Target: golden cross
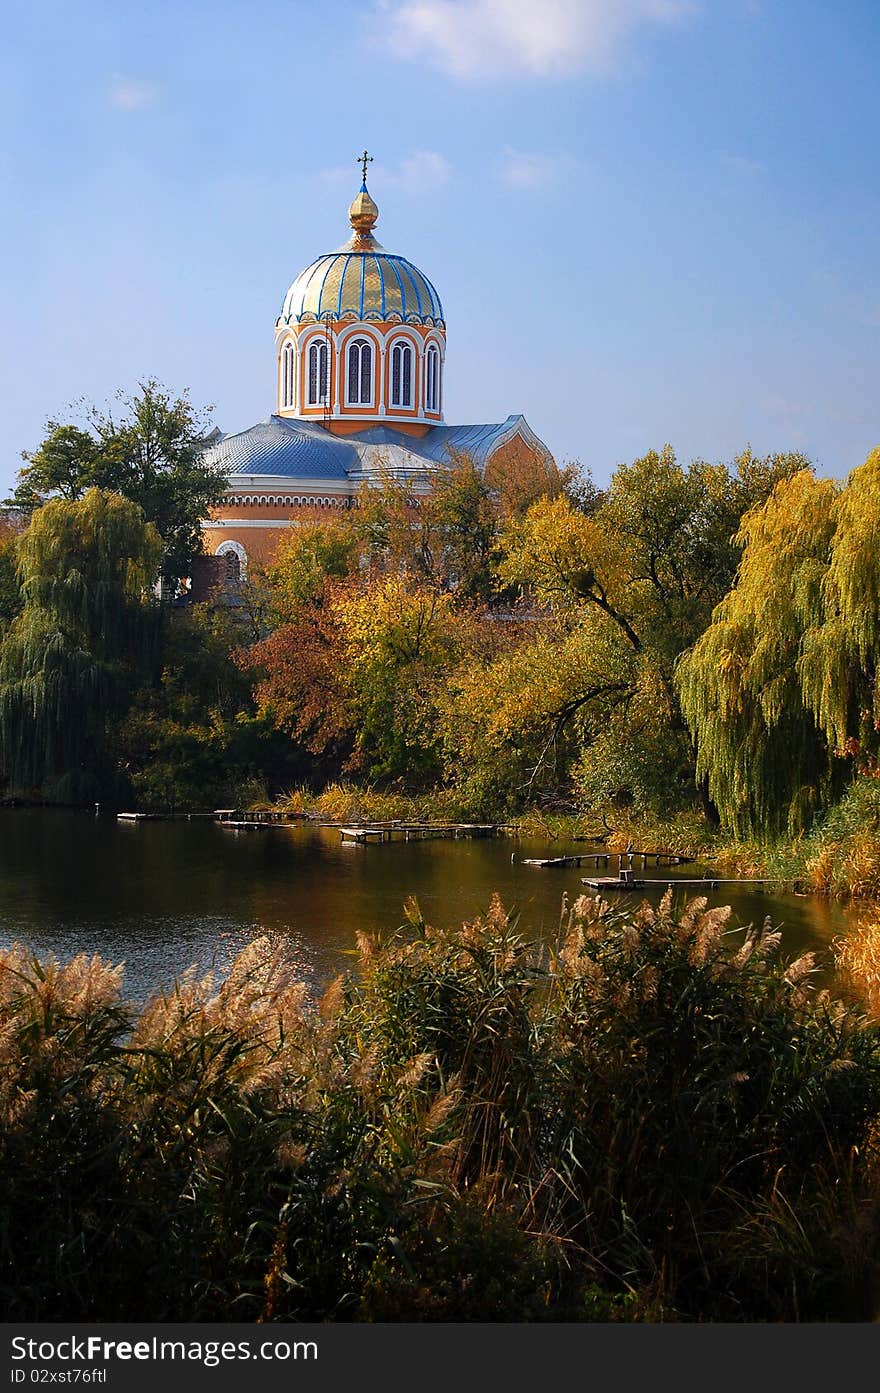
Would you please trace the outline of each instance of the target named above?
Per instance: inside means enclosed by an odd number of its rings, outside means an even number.
[[[356,162],[362,165],[362,173],[363,183],[366,184],[366,172],[367,164],[373,162],[373,157],[369,155],[366,149],[365,149],[362,155],[358,157]]]

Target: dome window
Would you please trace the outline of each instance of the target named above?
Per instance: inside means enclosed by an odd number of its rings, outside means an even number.
[[[425,409],[432,412],[437,412],[439,405],[439,353],[436,345],[430,344],[426,353],[425,402]]]
[[[394,345],[392,352],[392,363],[391,406],[396,407],[412,407],[412,366],[413,354],[411,346],[404,342],[399,342]]]
[[[347,359],[347,405],[372,405],[372,346],[365,338],[357,338],[349,345]]]
[[[288,341],[283,350],[282,357],[282,403],[284,407],[292,407],[294,403],[294,389],[295,352],[294,345]]]
[[[312,406],[323,405],[327,403],[329,394],[328,353],[326,342],[313,342],[309,350],[308,360],[309,372],[308,395],[308,404]]]

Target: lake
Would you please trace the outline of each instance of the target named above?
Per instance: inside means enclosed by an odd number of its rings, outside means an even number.
[[[519,912],[522,931],[534,936],[555,934],[564,890],[572,900],[583,891],[579,878],[593,869],[533,869],[520,864],[523,857],[584,853],[584,845],[533,839],[441,840],[366,846],[341,842],[339,830],[298,823],[237,832],[206,820],[128,824],[86,812],[48,809],[1,809],[0,814],[0,947],[18,940],[40,955],[53,952],[63,960],[83,950],[126,965],[125,996],[139,1000],[192,965],[224,973],[233,956],[258,934],[282,937],[305,979],[317,987],[351,965],[355,930],[392,929],[403,921],[403,898],[415,894],[427,919],[443,926],[476,916],[497,890],[506,906]],[[767,913],[781,930],[787,957],[811,947],[827,960],[830,941],[848,928],[847,908],[825,899],[721,888],[709,902],[732,904],[736,923],[762,922]],[[646,877],[686,878],[696,873],[693,865],[661,871],[648,867]],[[616,874],[615,860],[599,874]],[[640,902],[642,894],[614,898]]]

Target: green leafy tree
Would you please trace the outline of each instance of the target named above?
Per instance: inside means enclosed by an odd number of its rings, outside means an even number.
[[[28,515],[52,497],[58,497],[73,501],[80,499],[88,488],[97,484],[101,449],[100,443],[93,434],[76,426],[49,421],[46,426],[47,435],[35,453],[22,453],[26,464],[19,474],[18,483],[8,503]]]
[[[69,802],[114,792],[114,776],[106,739],[108,723],[123,710],[133,685],[150,669],[156,653],[157,616],[151,589],[161,555],[161,543],[154,525],[145,523],[139,507],[119,495],[92,488],[79,501],[55,500],[37,510],[18,548],[23,606],[0,645],[0,763],[13,787]]]
[[[279,777],[293,782],[301,771],[285,762],[290,747],[268,719],[257,716],[251,677],[235,660],[236,651],[249,637],[249,619],[238,607],[195,605],[170,613],[164,626],[158,679],[137,691],[128,710],[112,732],[112,748],[119,766],[135,792],[139,806],[154,809],[183,808],[193,810],[245,805],[263,797]]]
[[[190,573],[193,557],[202,551],[201,523],[210,508],[220,503],[229,481],[204,461],[203,452],[208,419],[193,408],[186,394],[176,398],[158,382],[149,378],[131,397],[123,398],[121,415],[92,406],[85,409],[86,428],[49,421],[46,437],[36,452],[28,454],[9,504],[29,514],[54,497],[76,501],[92,486],[122,494],[140,507],[145,520],[154,524],[163,544],[161,569],[164,579],[172,584]]]
[[[451,590],[459,604],[486,603],[495,598],[497,588],[492,565],[499,522],[490,489],[483,474],[470,456],[462,454],[455,457],[452,468],[435,471],[431,478],[431,492],[422,505],[428,521],[435,532],[433,578]]]

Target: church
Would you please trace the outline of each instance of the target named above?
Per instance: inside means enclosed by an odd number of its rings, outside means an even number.
[[[386,251],[372,233],[380,213],[367,189],[365,152],[362,185],[349,210],[351,235],[342,248],[319,256],[296,277],[287,292],[276,325],[276,411],[266,419],[240,433],[211,435],[205,457],[229,477],[229,492],[203,524],[206,549],[244,575],[249,562],[268,563],[286,529],[329,510],[355,507],[362,487],[388,477],[407,484],[415,503],[429,485],[430,474],[466,454],[482,469],[492,460],[493,469],[549,459],[550,452],[519,414],[495,424],[446,425],[443,412],[446,327],[441,299],[426,275],[402,255]]]

